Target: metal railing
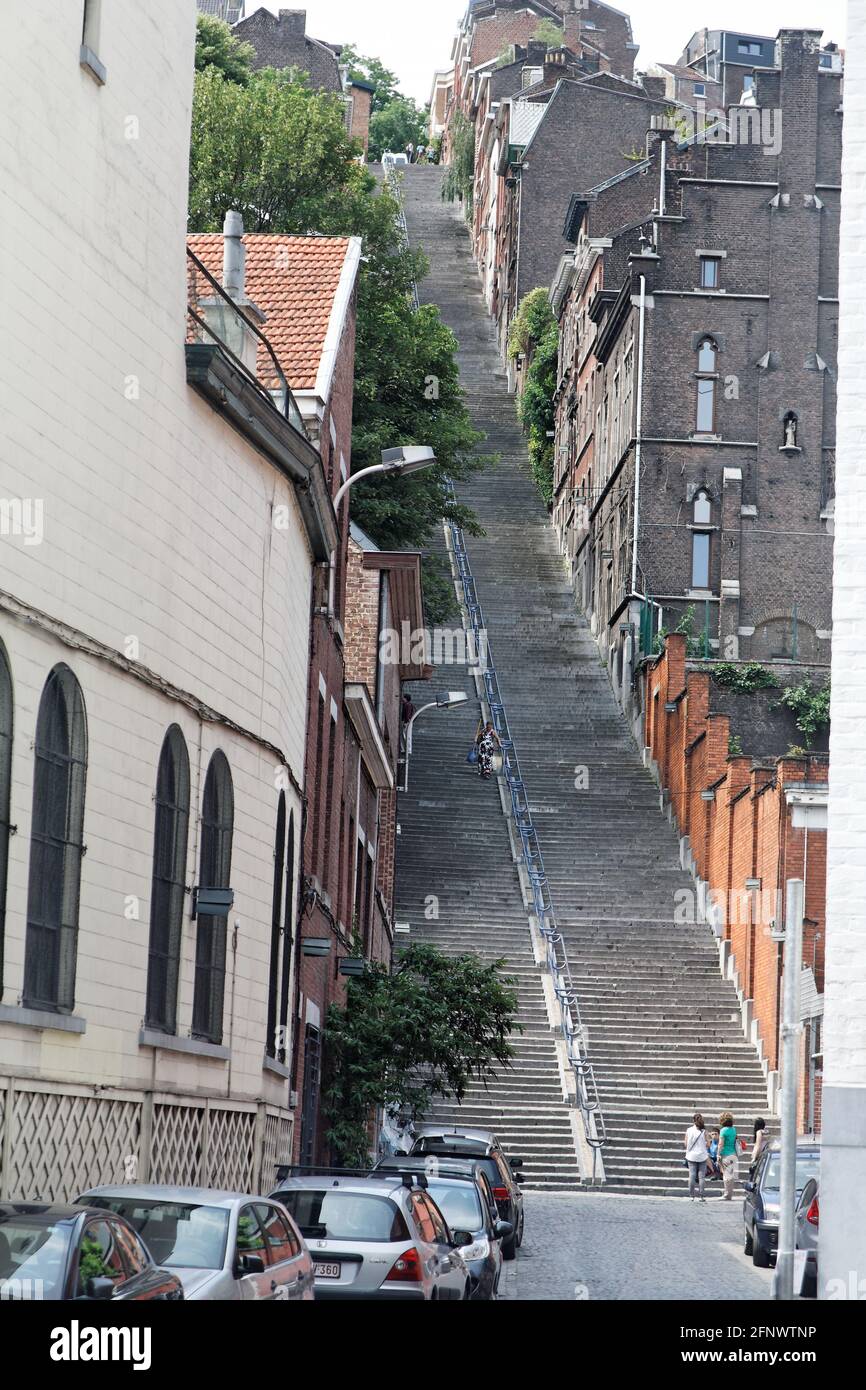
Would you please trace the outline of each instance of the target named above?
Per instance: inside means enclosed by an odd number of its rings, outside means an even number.
[[[398,212],[397,223],[400,247],[404,250],[411,250],[408,232],[408,227],[405,216],[401,184],[396,171],[396,167],[389,161],[383,164],[384,176],[390,191],[398,206]],[[420,306],[417,284],[413,280],[411,290],[413,308],[417,311]]]
[[[558,1005],[563,1037],[575,1083],[575,1099],[582,1116],[585,1138],[593,1153],[593,1181],[596,1177],[599,1151],[606,1141],[606,1132],[591,1061],[586,1050],[587,1033],[582,1022],[564,940],[559,930],[541,852],[514,743],[511,737],[480,602],[477,595],[461,526],[452,520],[448,522],[452,546],[476,652],[486,651],[483,675],[486,696],[503,754],[503,768],[510,794],[514,824],[521,841],[523,859],[532,892],[533,906],[545,946],[546,960]],[[394,170],[385,165],[385,177],[400,209],[401,236],[409,245],[401,186]],[[451,502],[457,502],[453,484],[449,479],[447,487]],[[414,304],[418,308],[417,286],[413,285]]]
[[[258,326],[243,313],[221,284],[188,246],[187,342],[211,341],[220,347],[263,397],[306,438],[302,416],[272,345]],[[241,357],[246,333],[251,333],[257,342],[256,366],[254,371]]]
[[[586,1051],[587,1033],[581,1020],[576,988],[572,979],[566,947],[558,925],[539,841],[533,821],[528,794],[509,727],[481,605],[478,599],[462,530],[453,520],[449,524],[453,552],[469,622],[478,650],[486,650],[485,669],[481,672],[491,717],[502,748],[504,773],[510,796],[513,821],[521,842],[522,855],[532,894],[533,908],[545,947],[546,960],[558,1005],[563,1037],[575,1083],[576,1102],[581,1112],[586,1140],[593,1152],[593,1180],[596,1176],[598,1153],[606,1141],[606,1132],[592,1064]],[[449,484],[450,495],[454,499],[454,486]]]

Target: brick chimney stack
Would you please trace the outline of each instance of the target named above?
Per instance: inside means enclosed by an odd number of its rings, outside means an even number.
[[[306,10],[280,9],[278,18],[279,26],[296,38],[304,38],[306,33]]]

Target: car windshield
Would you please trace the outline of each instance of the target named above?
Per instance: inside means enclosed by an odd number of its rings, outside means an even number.
[[[797,1191],[801,1191],[810,1178],[819,1177],[820,1163],[820,1152],[804,1152],[797,1155],[795,1184]],[[780,1187],[781,1161],[781,1155],[778,1151],[770,1154],[762,1183],[762,1189],[766,1191],[779,1191]]]
[[[36,1216],[0,1214],[0,1298],[14,1299],[58,1300],[64,1298],[63,1283],[70,1238],[71,1223],[60,1224]]]
[[[316,1235],[324,1239],[335,1239],[390,1242],[408,1238],[408,1231],[402,1214],[397,1206],[386,1197],[343,1190],[298,1188],[278,1193],[276,1199],[288,1207],[304,1235]]]
[[[165,1267],[203,1269],[223,1269],[230,1213],[226,1209],[197,1204],[154,1199],[98,1196],[86,1199],[86,1205],[105,1208],[125,1217],[143,1240],[156,1264]]]
[[[467,1183],[446,1183],[428,1179],[428,1192],[443,1214],[450,1229],[475,1232],[485,1225],[477,1192],[473,1184]]]
[[[472,1156],[484,1156],[488,1150],[488,1145],[482,1141],[462,1136],[436,1136],[426,1137],[422,1136],[413,1147],[412,1154],[464,1154]]]

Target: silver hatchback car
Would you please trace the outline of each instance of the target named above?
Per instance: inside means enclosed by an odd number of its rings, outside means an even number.
[[[314,1293],[313,1264],[305,1242],[288,1212],[273,1199],[215,1190],[156,1185],[130,1184],[113,1187],[98,1187],[81,1194],[76,1201],[90,1207],[106,1209],[121,1215],[133,1226],[158,1265],[172,1270],[182,1281],[185,1300],[214,1301],[312,1300]]]
[[[378,1174],[370,1177],[336,1176],[326,1173],[286,1178],[271,1196],[288,1208],[306,1238],[313,1258],[316,1299],[457,1300],[470,1298],[472,1277],[459,1248],[472,1243],[471,1232],[451,1232],[440,1210],[426,1190],[426,1179]]]

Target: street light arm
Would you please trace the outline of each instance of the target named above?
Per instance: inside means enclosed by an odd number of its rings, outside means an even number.
[[[382,473],[386,470],[385,465],[380,463],[363,469],[349,476],[339,489],[334,499],[334,509],[336,513],[339,509],[340,505],[345,494],[354,483],[372,474]]]

